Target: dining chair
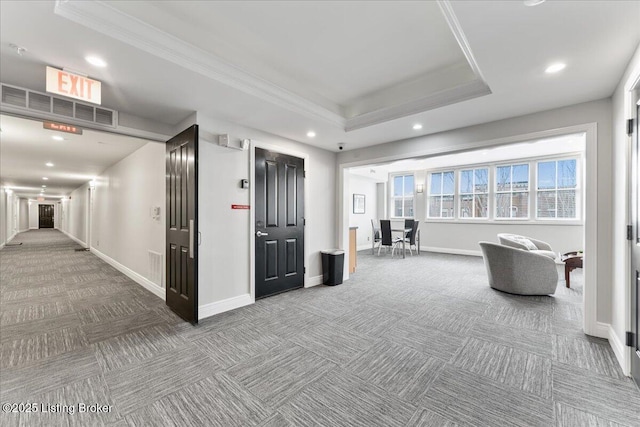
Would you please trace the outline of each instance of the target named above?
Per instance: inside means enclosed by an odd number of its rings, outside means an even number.
[[[381,241],[378,250],[378,255],[380,255],[380,251],[383,246],[387,248],[387,249],[392,248],[392,257],[396,246],[399,242],[403,242],[401,238],[393,238],[391,228],[391,220],[380,220],[381,232]]]
[[[413,222],[411,231],[409,232],[407,237],[405,237],[405,242],[409,244],[409,246],[410,254],[413,255],[412,251],[412,247],[413,245],[416,249],[417,252],[417,243],[416,239],[419,223],[417,220]]]
[[[378,220],[371,219],[372,231],[373,244],[372,247],[372,254],[374,254],[375,246],[381,242],[381,232],[379,224],[380,224]]]
[[[415,220],[413,219],[405,219],[404,224],[404,228],[407,229],[412,229],[414,225]],[[410,238],[411,232],[412,231],[410,231],[405,234],[405,238]]]

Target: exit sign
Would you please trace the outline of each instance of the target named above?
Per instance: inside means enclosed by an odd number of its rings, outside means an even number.
[[[76,126],[67,124],[48,121],[43,121],[43,128],[51,130],[82,135],[83,133],[83,129]]]
[[[101,103],[101,82],[79,75],[47,66],[46,69],[46,91],[52,93],[100,105]]]

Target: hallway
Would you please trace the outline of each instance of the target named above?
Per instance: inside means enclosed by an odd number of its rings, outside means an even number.
[[[44,414],[2,414],[2,425],[123,425],[308,426],[414,426],[437,425],[523,426],[640,425],[640,394],[629,378],[624,377],[606,340],[586,337],[580,330],[582,276],[579,270],[573,273],[571,290],[560,284],[554,297],[519,297],[494,291],[487,286],[482,258],[428,253],[405,260],[359,254],[359,271],[346,284],[334,287],[320,286],[286,293],[207,319],[194,328],[171,313],[162,301],[89,253],[56,230],[35,230],[19,234],[9,246],[0,251],[1,368],[0,373],[1,403],[32,402],[59,405],[100,404],[109,412],[66,414],[64,408]]]

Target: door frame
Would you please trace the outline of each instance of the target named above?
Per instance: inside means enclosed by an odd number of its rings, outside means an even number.
[[[256,242],[255,229],[255,149],[260,148],[271,151],[300,158],[304,160],[304,171],[305,175],[303,192],[304,190],[303,204],[304,202],[305,222],[309,214],[309,187],[306,175],[308,168],[310,155],[306,153],[281,147],[277,145],[252,140],[249,152],[249,171],[250,193],[249,234],[249,263],[250,293],[251,303],[255,303],[255,246]],[[309,244],[308,227],[305,226],[303,234],[304,238],[304,254],[305,258],[304,263],[305,270],[304,277],[304,289],[321,283],[314,283],[310,280],[307,259],[310,254]]]
[[[93,200],[94,188],[96,187],[92,186],[93,179],[89,184],[87,188],[87,204],[86,209],[85,232],[85,242],[86,248],[90,250],[92,246],[91,243],[92,220]]]

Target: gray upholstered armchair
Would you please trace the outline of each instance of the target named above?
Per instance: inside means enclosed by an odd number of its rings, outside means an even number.
[[[556,254],[548,243],[528,237],[517,235],[516,234],[500,233],[498,236],[499,242],[503,245],[536,253],[555,259],[559,256]]]
[[[489,284],[492,288],[509,293],[521,295],[547,295],[555,292],[558,282],[558,274],[555,261],[549,257],[535,252],[522,250],[499,244],[487,242],[479,242],[488,274]]]

